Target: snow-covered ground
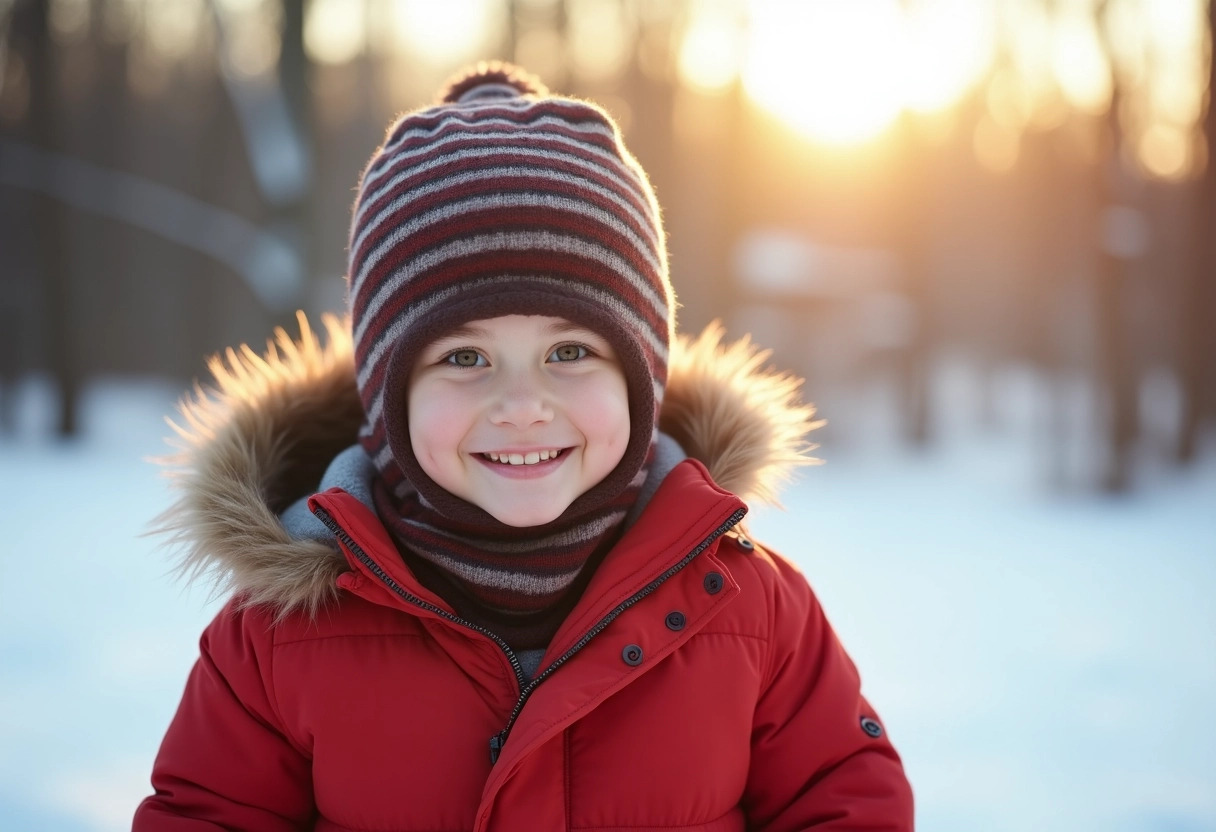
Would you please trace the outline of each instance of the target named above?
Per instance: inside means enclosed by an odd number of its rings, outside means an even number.
[[[1187,472],[1149,469],[1133,496],[1114,499],[1050,488],[1030,415],[994,434],[959,418],[931,453],[913,453],[878,435],[844,448],[822,448],[827,465],[808,470],[785,497],[786,512],[758,510],[749,521],[754,536],[796,558],[816,587],[902,754],[918,798],[918,830],[935,832],[1214,832],[1216,821],[1216,603],[1216,447]],[[157,383],[116,381],[91,386],[85,401],[85,435],[64,445],[46,436],[50,404],[45,386],[29,380],[19,387],[18,430],[0,443],[0,830],[77,831],[126,829],[196,650],[197,636],[218,605],[202,588],[184,589],[167,574],[169,561],[141,531],[169,499],[164,482],[143,458],[158,453],[176,390]]]

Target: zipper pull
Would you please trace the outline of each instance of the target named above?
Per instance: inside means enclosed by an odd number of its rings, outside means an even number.
[[[504,731],[492,736],[489,741],[490,751],[490,760],[492,765],[496,763],[499,757],[506,738],[506,732]]]

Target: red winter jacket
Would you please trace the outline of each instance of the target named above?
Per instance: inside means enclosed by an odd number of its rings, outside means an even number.
[[[373,511],[340,488],[312,496],[309,506],[339,544],[291,540],[276,519],[289,480],[299,476],[300,442],[318,451],[338,438],[280,402],[327,401],[344,386],[343,338],[324,351],[307,338],[284,374],[244,380],[241,396],[226,382],[224,407],[198,411],[206,437],[188,455],[187,494],[165,525],[195,534],[187,567],[222,569],[239,591],[202,635],[201,654],[152,771],[155,791],[138,809],[134,830],[568,830],[912,830],[912,798],[899,759],[873,709],[861,695],[858,676],[802,575],[780,556],[752,543],[736,530],[745,504],[715,483],[705,465],[693,458],[676,466],[600,569],[549,647],[535,679],[528,682],[505,643],[458,618],[408,571]],[[716,350],[714,340],[681,348],[665,408],[701,403],[706,384],[736,399],[745,352]],[[697,457],[719,460],[694,429],[678,437]],[[779,379],[744,372],[755,390],[781,391]],[[767,418],[776,435],[809,415],[786,407],[784,426]],[[734,478],[755,492],[765,487],[754,470]],[[293,429],[294,444],[257,446]],[[784,451],[775,446],[755,457],[773,464]]]

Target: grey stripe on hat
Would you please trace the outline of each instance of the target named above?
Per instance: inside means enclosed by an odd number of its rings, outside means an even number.
[[[351,226],[358,227],[364,220],[370,205],[407,179],[422,175],[434,169],[457,161],[482,160],[492,159],[496,155],[519,155],[547,162],[564,162],[620,183],[622,191],[638,199],[641,205],[650,207],[634,172],[610,154],[593,145],[581,144],[575,140],[555,134],[540,134],[533,136],[521,136],[517,133],[489,133],[485,134],[458,134],[445,138],[445,143],[467,139],[493,142],[440,154],[430,149],[414,154],[425,158],[420,163],[400,170],[373,191],[368,189],[380,176],[364,189]],[[564,153],[557,150],[536,146],[535,141],[542,138],[551,143],[563,144],[592,158],[587,158],[574,152]],[[530,142],[525,145],[520,145],[521,139]],[[441,185],[448,180],[441,179],[436,182]],[[622,172],[630,175],[622,178]]]
[[[419,111],[409,116],[408,121],[412,123],[423,122],[438,116],[439,120],[427,125],[421,125],[408,128],[403,132],[389,130],[388,141],[379,149],[378,154],[392,153],[405,141],[411,138],[427,138],[433,136],[453,120],[470,123],[490,114],[519,113],[535,108],[536,102],[523,98],[499,101],[490,104],[482,103],[471,106],[448,103],[439,104]],[[526,123],[511,121],[518,126]]]
[[[368,328],[386,302],[421,273],[431,270],[447,261],[482,253],[514,251],[541,251],[581,256],[595,261],[627,280],[633,289],[650,303],[651,308],[659,319],[666,320],[669,315],[668,299],[658,294],[653,283],[640,273],[627,261],[609,248],[575,236],[543,231],[493,232],[459,239],[422,253],[381,282],[361,313],[361,318],[354,334],[355,344],[361,343]],[[390,238],[369,255],[366,261],[369,268],[380,260],[386,251],[400,241]],[[567,284],[582,285],[579,281],[565,280]]]
[[[467,184],[499,180],[502,185],[495,184],[499,191],[506,191],[516,179],[538,180],[551,183],[565,193],[572,189],[597,195],[611,202],[630,216],[645,233],[645,242],[657,250],[660,246],[653,229],[653,222],[640,211],[635,203],[622,197],[619,193],[590,180],[578,178],[566,173],[550,169],[521,167],[517,164],[483,168],[458,174],[402,192],[376,212],[350,244],[352,256],[360,250],[367,238],[387,220],[411,204],[432,195],[455,189]],[[413,216],[408,224],[395,226],[395,230],[410,227],[416,230],[423,225],[414,225],[430,214],[420,214]],[[352,281],[352,290],[357,291],[368,270],[363,267]],[[497,192],[484,191],[464,199],[471,200],[492,196]],[[655,259],[648,247],[645,252],[651,261]],[[539,155],[532,151],[526,151],[530,155]],[[654,261],[655,269],[660,265]]]
[[[569,198],[550,193],[522,192],[504,192],[506,193],[481,194],[449,203],[417,216],[397,227],[365,260],[367,270],[373,269],[386,252],[410,237],[419,233],[429,226],[480,210],[534,208],[545,208],[568,215],[576,215],[598,223],[601,227],[609,229],[628,242],[633,252],[653,270],[657,272],[662,268],[652,249],[634,231],[614,215],[599,208],[585,200]],[[360,285],[356,282],[352,292],[359,293]]]
[[[565,163],[612,180],[620,184],[622,192],[638,199],[641,204],[649,205],[632,171],[601,149],[563,136],[548,134],[529,136],[508,133],[455,135],[449,138],[450,143],[467,138],[472,145],[440,154],[419,152],[417,163],[409,166],[392,168],[393,175],[371,190],[371,186],[362,191],[353,221],[354,226],[363,221],[369,206],[408,179],[423,177],[437,168],[449,166],[454,162],[480,161],[499,155],[519,155],[550,163]],[[550,145],[564,145],[569,149],[539,146],[540,138]],[[487,144],[478,141],[492,140]]]
[[[408,118],[414,125],[398,133],[390,133],[391,140],[380,149],[376,159],[395,152],[412,139],[426,140],[433,139],[453,124],[469,125],[482,123],[507,126],[526,131],[534,125],[559,125],[576,132],[602,136],[617,144],[617,136],[603,114],[580,102],[575,102],[576,108],[560,107],[552,98],[538,115],[521,121],[511,116],[538,109],[537,102],[520,99],[468,106],[446,104],[418,112]]]
[[[504,98],[510,99],[519,97],[520,91],[513,85],[506,83],[483,83],[471,88],[460,95],[455,103],[462,104],[475,101],[499,99]]]

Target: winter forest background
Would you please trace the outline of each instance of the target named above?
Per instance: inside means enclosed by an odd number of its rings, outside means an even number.
[[[1208,106],[1215,6],[1194,0],[0,0],[0,667],[0,830],[106,830],[126,827],[216,600],[171,578],[171,556],[140,532],[171,497],[153,465],[175,397],[204,372],[203,357],[231,344],[262,344],[273,327],[342,307],[347,217],[359,171],[395,113],[425,104],[445,77],[471,59],[510,58],[540,74],[554,90],[596,99],[617,117],[663,202],[683,332],[696,332],[713,319],[774,349],[773,364],[797,371],[828,424],[817,432],[824,466],[807,469],[785,496],[785,511],[761,510],[750,523],[757,538],[797,556],[851,652],[907,763],[924,832],[1213,832],[1216,822],[1216,468],[1216,111]]]

